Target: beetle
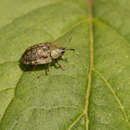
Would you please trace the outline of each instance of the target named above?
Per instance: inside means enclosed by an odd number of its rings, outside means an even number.
[[[57,43],[46,42],[44,43],[40,43],[27,48],[20,59],[20,63],[27,65],[31,65],[35,66],[44,64],[48,64],[48,70],[49,72],[49,67],[52,62],[55,61],[59,66],[63,71],[64,69],[62,65],[58,63],[58,59],[60,58],[65,59],[64,56],[63,56],[66,51],[66,50],[70,50],[74,51],[76,49],[66,49],[66,48],[61,46]]]

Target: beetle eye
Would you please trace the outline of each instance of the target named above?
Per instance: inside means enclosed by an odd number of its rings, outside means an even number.
[[[61,52],[63,55],[65,52],[65,48],[63,48]]]

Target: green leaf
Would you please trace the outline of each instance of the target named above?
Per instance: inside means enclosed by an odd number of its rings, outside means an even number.
[[[68,0],[64,1],[58,0],[36,0],[38,1],[30,0],[11,0],[7,3],[5,0],[1,0],[0,9],[0,92],[0,130],[89,130],[130,130],[130,82],[130,59],[129,61],[130,53],[130,23],[130,8],[130,2],[126,0],[121,1],[117,0],[113,1],[101,0],[95,1],[75,0]],[[29,66],[25,71],[19,63],[19,60],[25,49],[30,46],[45,41],[56,42],[65,47],[76,49],[76,52],[66,51],[65,56],[68,58],[68,62],[62,61],[58,61],[65,67],[65,72],[60,69],[51,64],[49,75],[45,74],[46,65],[36,67],[36,69],[31,72]]]

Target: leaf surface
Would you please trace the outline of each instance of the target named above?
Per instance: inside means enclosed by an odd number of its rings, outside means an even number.
[[[3,0],[1,0],[0,9],[0,17],[3,21],[0,21],[0,97],[0,129],[3,130],[89,130],[129,130],[130,128],[130,79],[130,59],[130,46],[129,42],[130,26],[129,8],[130,2],[126,0],[122,1],[103,0],[93,1],[93,5],[90,0],[68,0],[64,1],[58,0],[36,0],[38,1],[30,0],[22,1],[11,0],[7,3]],[[67,48],[74,48],[77,52],[66,51],[65,56],[69,60],[66,62],[61,60],[59,61],[64,67],[66,71],[63,71],[52,64],[50,68],[50,72],[46,76],[45,72],[46,66],[38,66],[35,71],[24,70],[18,62],[22,54],[26,48],[37,43],[46,42],[46,41],[57,42],[61,45]],[[2,10],[5,14],[5,17],[2,12]]]

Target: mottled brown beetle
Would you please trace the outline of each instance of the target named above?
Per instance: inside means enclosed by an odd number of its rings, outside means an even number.
[[[67,49],[58,45],[57,43],[53,43],[48,42],[44,43],[40,43],[32,46],[26,49],[20,60],[21,63],[27,65],[32,65],[34,66],[44,64],[48,64],[48,72],[49,70],[50,63],[52,63],[54,61],[58,64],[61,69],[64,70],[63,66],[58,63],[58,59],[60,58],[64,59],[63,54],[64,54],[66,50],[70,50],[74,51],[74,49]]]

